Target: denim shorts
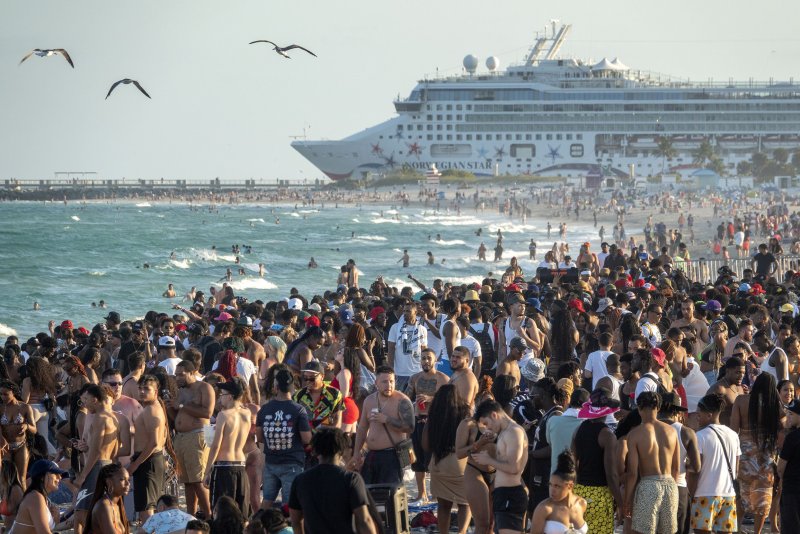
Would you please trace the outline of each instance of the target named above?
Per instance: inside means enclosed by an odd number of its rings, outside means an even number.
[[[282,502],[288,503],[291,487],[296,476],[303,472],[305,466],[297,464],[266,464],[263,470],[262,491],[262,496],[264,500],[271,501],[275,501],[280,490],[282,497]]]

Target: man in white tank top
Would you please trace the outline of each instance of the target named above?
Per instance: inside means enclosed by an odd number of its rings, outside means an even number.
[[[677,421],[680,413],[689,411],[686,407],[681,406],[680,396],[674,393],[667,393],[662,396],[662,404],[658,415],[658,419],[672,426],[678,434],[679,460],[679,475],[676,481],[678,488],[678,527],[677,534],[686,534],[691,533],[689,517],[689,497],[686,476],[686,471],[697,472],[700,467],[700,456],[695,432],[690,428]]]

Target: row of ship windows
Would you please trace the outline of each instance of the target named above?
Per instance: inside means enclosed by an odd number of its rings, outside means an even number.
[[[722,123],[682,123],[673,125],[667,124],[631,123],[597,123],[587,122],[581,125],[582,129],[592,132],[651,133],[694,133],[692,132],[727,134],[751,134],[759,132],[776,133],[782,132],[791,133],[797,133],[800,128],[800,124],[796,123]],[[520,124],[499,123],[495,124],[472,124],[456,125],[455,132],[507,132],[563,131],[575,129],[576,124]]]
[[[572,133],[562,134],[557,134],[481,134],[476,135],[476,140],[525,140],[529,141],[533,140],[540,141],[545,140],[549,141],[554,140],[583,140],[583,134],[570,134]],[[473,137],[472,134],[466,134],[466,140],[471,141]],[[433,135],[429,133],[426,137],[427,140],[433,140]],[[462,135],[457,133],[456,140],[462,140]],[[442,140],[442,135],[437,135],[435,140]],[[446,135],[447,140],[452,140],[452,135]],[[378,138],[384,139],[383,134]],[[422,139],[422,136],[418,136],[418,139]]]
[[[800,107],[793,113],[782,112],[768,113],[756,111],[748,113],[723,113],[719,115],[708,113],[700,113],[689,111],[669,114],[643,113],[618,113],[604,112],[600,115],[596,112],[585,113],[575,112],[559,114],[545,113],[500,113],[441,115],[426,115],[426,121],[450,121],[493,122],[500,121],[523,122],[535,122],[549,121],[562,122],[568,120],[630,120],[632,116],[641,121],[676,122],[682,122],[694,120],[712,121],[723,120],[784,121],[793,120],[800,121]],[[411,120],[420,120],[415,115]],[[417,125],[417,129],[421,130],[421,125]]]
[[[704,111],[733,112],[746,111],[800,111],[800,102],[760,102],[756,103],[672,104],[475,104],[473,110],[477,112],[540,112],[544,111],[563,112],[587,111],[598,112],[671,112]]]
[[[800,102],[756,102],[754,103],[675,104],[475,104],[435,105],[435,111],[468,111],[473,110],[477,112],[540,112],[544,111],[563,112],[587,111],[598,112],[647,112],[668,112],[711,111],[726,112],[751,110],[756,111],[800,111]],[[426,111],[434,111],[434,105],[425,105]],[[432,120],[432,114],[427,114],[428,120]],[[441,115],[436,115],[440,121]]]
[[[696,121],[715,122],[748,121],[759,122],[779,122],[794,121],[800,124],[800,113],[765,113],[761,112],[713,114],[688,112],[688,113],[662,115],[650,113],[621,113],[589,114],[585,113],[563,114],[469,114],[464,117],[467,122],[555,122],[559,123],[571,121],[595,121],[599,120],[611,122],[636,120],[637,122],[668,123],[680,123]]]
[[[428,90],[425,94],[425,101],[473,101],[477,100],[538,101],[641,101],[668,100],[678,101],[713,100],[789,99],[800,99],[800,94],[797,90],[777,91],[711,91],[699,90],[694,92],[686,91],[665,91],[644,89],[637,91],[564,91],[554,92],[529,89],[465,90]],[[422,99],[422,92],[412,91],[409,100],[418,101]],[[430,110],[433,107],[445,106],[450,104],[426,104],[426,109]]]

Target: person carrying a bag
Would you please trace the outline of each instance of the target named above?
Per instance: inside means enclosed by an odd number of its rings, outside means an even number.
[[[368,396],[364,401],[356,435],[354,452],[351,467],[360,471],[366,484],[403,484],[403,471],[413,463],[413,454],[410,436],[414,428],[414,412],[412,403],[407,396],[395,389],[395,374],[391,367],[383,366],[376,369],[376,392]]]

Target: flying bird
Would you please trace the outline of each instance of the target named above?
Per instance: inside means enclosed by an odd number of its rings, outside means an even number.
[[[37,49],[39,48],[33,50],[23,57],[19,64],[21,64],[31,56],[35,54],[36,56],[43,57],[47,57],[56,55],[61,54],[66,60],[72,68],[74,68],[74,64],[70,56],[66,50],[61,48],[57,49]]]
[[[146,97],[151,98],[149,94],[142,88],[138,81],[131,79],[125,78],[114,83],[109,90],[108,95],[107,93],[106,100],[118,85],[123,84],[134,84]]]
[[[318,57],[314,53],[307,49],[299,45],[295,44],[290,45],[285,47],[281,47],[271,41],[267,40],[257,40],[249,43],[249,44],[262,43],[267,43],[273,46],[275,52],[284,57],[288,59],[292,59],[286,52],[293,49],[299,49],[304,51],[310,54],[315,57]]]

